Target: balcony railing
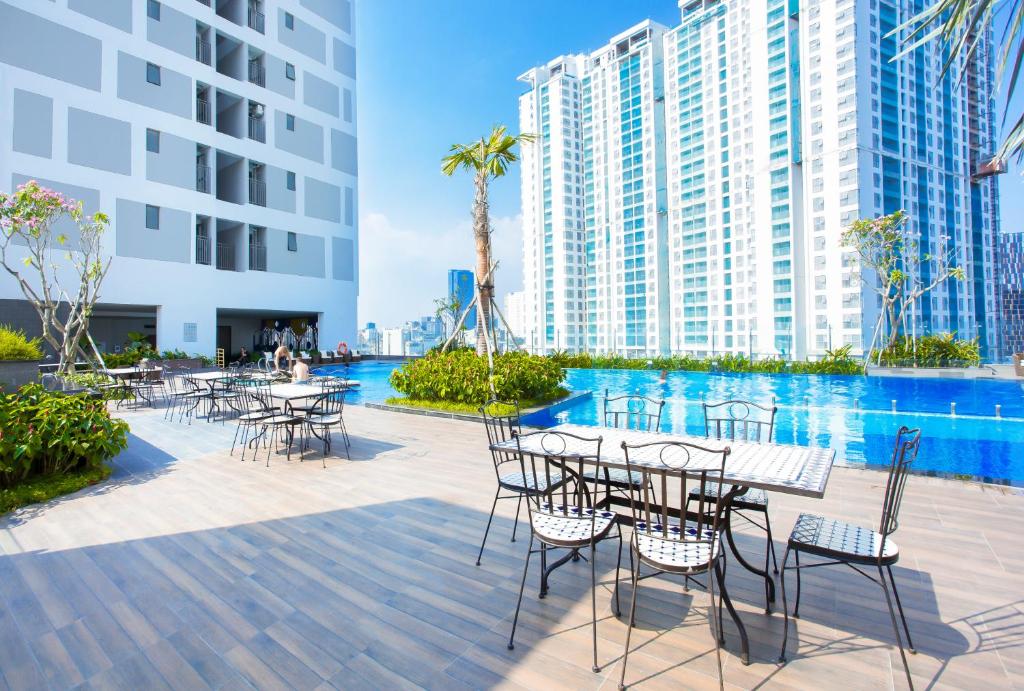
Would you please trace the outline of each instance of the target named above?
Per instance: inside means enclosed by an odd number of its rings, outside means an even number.
[[[250,116],[249,120],[248,133],[249,138],[261,142],[266,142],[265,129],[265,123],[263,119]]]
[[[211,65],[211,44],[198,35],[196,38],[196,60],[206,65]]]
[[[254,271],[266,271],[266,247],[261,243],[255,242],[250,242],[249,251],[249,270]]]
[[[205,99],[197,96],[196,103],[196,118],[199,123],[207,125],[212,125],[212,113],[209,102]]]
[[[205,234],[197,234],[196,241],[196,263],[202,265],[210,265],[211,261],[211,241],[209,236]]]
[[[210,167],[202,164],[197,164],[196,169],[196,191],[203,193],[210,193],[210,175],[211,171]]]
[[[263,13],[251,7],[248,10],[248,26],[262,34],[265,33],[265,17]]]
[[[265,69],[263,65],[256,61],[249,61],[249,81],[261,87],[265,86]]]
[[[225,243],[217,243],[216,248],[217,253],[216,262],[216,266],[218,270],[222,270],[235,271],[235,252],[233,244]]]
[[[252,204],[262,206],[266,206],[266,185],[265,181],[253,178],[249,178],[249,203]]]

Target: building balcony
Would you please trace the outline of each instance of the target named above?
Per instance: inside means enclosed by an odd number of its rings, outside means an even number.
[[[249,203],[260,206],[266,206],[266,183],[262,180],[251,178],[249,180]]]
[[[249,61],[248,80],[250,82],[258,86],[265,87],[265,68],[258,61]]]
[[[236,271],[235,260],[235,250],[234,245],[227,243],[217,243],[216,268],[219,270]]]
[[[265,121],[261,118],[249,117],[248,134],[248,138],[261,142],[266,142],[265,127]]]
[[[196,191],[203,193],[209,193],[210,191],[211,170],[209,166],[201,164],[197,164],[196,169]]]
[[[250,7],[248,10],[248,26],[253,29],[262,34],[265,33],[265,16],[262,12]]]
[[[206,65],[211,65],[211,44],[197,35],[196,40],[196,52],[195,56],[196,60]]]
[[[267,257],[266,246],[260,243],[250,243],[249,250],[249,270],[254,271],[266,271],[266,259]]]
[[[196,239],[196,255],[195,259],[196,263],[197,264],[210,266],[212,257],[211,254],[212,245],[210,237],[205,235],[198,235]]]
[[[212,111],[209,102],[205,99],[196,97],[196,121],[202,124],[211,125],[212,123]]]

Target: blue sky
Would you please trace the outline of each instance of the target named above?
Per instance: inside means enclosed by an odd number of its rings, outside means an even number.
[[[470,268],[473,256],[470,217],[473,184],[467,173],[449,179],[440,173],[440,161],[452,143],[474,140],[500,122],[518,130],[518,95],[524,90],[516,76],[562,53],[590,51],[645,17],[673,26],[680,18],[675,0],[433,0],[366,0],[357,3],[360,253],[359,322],[373,321],[390,326],[433,312],[433,300],[445,294],[448,268]],[[500,264],[496,284],[499,295],[521,288],[521,238],[518,169],[494,183],[490,193],[495,252]],[[1001,178],[1003,229],[1024,230],[1024,183],[1015,171]]]

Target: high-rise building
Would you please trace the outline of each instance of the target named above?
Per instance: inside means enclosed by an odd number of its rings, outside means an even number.
[[[1002,332],[1002,339],[1000,352],[1004,358],[1012,354],[1024,352],[1024,232],[1019,232],[1001,234],[998,253],[1000,266],[998,292]]]
[[[459,314],[456,318],[460,317],[473,299],[475,291],[474,274],[470,270],[452,269],[448,273],[448,296],[457,300],[459,307]],[[463,323],[464,329],[476,329],[476,307],[473,307],[467,315]]]
[[[30,178],[83,202],[86,213],[102,210],[111,218],[104,248],[113,259],[91,327],[95,339],[113,349],[131,329],[149,334],[160,348],[212,354],[216,345],[235,352],[267,323],[316,323],[322,345],[355,340],[358,281],[356,204],[357,188],[354,21],[352,0],[66,0],[38,3],[0,1],[0,189],[10,190]],[[13,280],[0,278],[0,314],[35,333],[40,327]]]
[[[503,315],[513,336],[520,344],[528,346],[529,324],[530,320],[525,309],[525,291],[516,291],[506,294],[503,309]]]
[[[998,234],[998,196],[984,165],[995,150],[991,32],[986,29],[960,83],[957,72],[939,80],[943,59],[930,45],[899,58],[900,38],[888,34],[923,7],[924,2],[785,0],[681,0],[681,22],[670,30],[648,21],[630,28],[591,54],[560,57],[519,77],[531,87],[520,98],[520,129],[542,135],[523,155],[524,274],[527,305],[540,346],[642,355],[684,351],[706,355],[722,352],[809,357],[848,343],[857,351],[869,345],[879,308],[874,291],[862,283],[856,254],[841,245],[840,234],[853,220],[905,209],[923,261],[919,281],[929,283],[936,267],[928,258],[948,251],[967,277],[945,281],[915,306],[908,327],[919,334],[950,331],[967,338],[979,337],[987,354],[996,355],[999,329],[994,255]]]

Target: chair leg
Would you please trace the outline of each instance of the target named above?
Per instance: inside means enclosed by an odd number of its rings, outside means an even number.
[[[898,592],[892,569],[890,564],[887,569],[892,588],[893,593],[902,622],[906,636],[908,649],[912,654],[916,654],[916,650],[912,642],[907,621],[904,612]]]
[[[481,564],[482,553],[484,549],[491,525],[496,507],[496,503],[501,490],[500,485],[496,492],[494,500],[492,503],[492,508],[489,517],[476,562],[477,567]]]
[[[592,586],[591,590],[592,598],[592,631],[593,653],[593,665],[592,670],[596,673],[600,673],[600,668],[597,657],[597,631],[596,608],[596,546],[592,539],[590,553],[591,574]]]
[[[532,554],[533,535],[531,530],[530,541],[523,571],[519,593],[518,597],[516,610],[513,621],[509,642],[507,646],[509,650],[514,650],[514,636],[518,620],[529,564],[530,558]]]
[[[638,578],[639,564],[637,563],[631,570],[632,591],[631,602],[627,632],[624,649],[620,679],[618,687],[621,690],[625,689],[624,679],[628,657],[631,634],[635,621],[635,614],[637,601],[638,587]],[[632,542],[630,548],[630,554],[632,555]],[[632,556],[630,561],[633,563]]]
[[[620,590],[620,582],[621,554],[623,545],[621,525],[617,523],[618,533],[618,546],[616,570],[614,596],[615,594],[616,617],[621,617]]]
[[[724,688],[724,680],[721,655],[721,649],[724,639],[724,633],[720,616],[716,619],[715,593],[714,582],[717,576],[720,583],[724,583],[724,573],[721,567],[724,561],[720,559],[714,565],[715,574],[708,572],[709,607],[712,621],[713,622],[712,631],[715,640],[716,656],[720,689]]]
[[[794,611],[792,617],[799,619],[799,609],[801,593],[801,576],[799,551],[794,552],[796,571],[797,588],[796,589],[796,599]]]
[[[518,498],[517,507],[513,530],[511,542],[516,542],[516,533],[518,525],[523,495],[524,494],[520,493]],[[492,514],[493,516],[493,509]]]
[[[913,683],[905,650],[903,644],[898,622],[887,582],[885,576],[881,567],[879,567],[879,581],[884,593],[889,611],[895,637],[898,645],[906,676],[909,688],[913,690]]]
[[[771,528],[770,519],[766,506],[765,513],[765,527],[767,534],[767,549],[765,567],[765,572],[767,572],[768,560],[768,553],[770,553],[774,573],[778,574],[779,572]]]
[[[783,557],[780,579],[779,578],[782,597],[782,607],[784,618],[784,632],[781,650],[778,661],[784,664],[786,661],[786,648],[788,636],[789,616],[786,592],[785,577],[786,568],[790,551],[788,544]]]

